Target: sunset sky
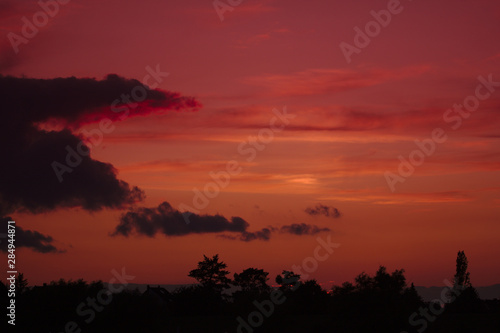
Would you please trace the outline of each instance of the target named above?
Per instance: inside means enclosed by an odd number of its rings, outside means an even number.
[[[18,268],[33,285],[61,278],[109,281],[115,268],[136,276],[134,283],[167,284],[195,283],[187,274],[204,256],[218,253],[232,274],[249,267],[264,268],[272,277],[314,255],[318,237],[341,245],[309,275],[327,287],[352,279],[363,271],[372,274],[382,264],[391,271],[404,267],[408,281],[423,286],[441,285],[454,276],[456,252],[465,250],[474,287],[500,283],[500,144],[500,2],[489,0],[401,0],[345,1],[249,0],[217,12],[212,1],[110,0],[73,0],[59,6],[31,38],[23,37],[23,25],[43,16],[37,1],[6,1],[0,3],[0,96],[2,100],[0,202],[1,217],[14,219],[21,232],[16,254]],[[75,147],[81,138],[89,147],[97,130],[103,138],[72,172],[63,173],[61,183],[53,168],[53,160],[65,164],[66,144]],[[202,191],[215,174],[225,172],[230,162],[240,170],[202,207],[196,207],[195,188]],[[366,41],[356,33],[388,6],[398,12]],[[400,156],[407,162],[411,156],[425,156],[409,177],[399,174]],[[147,99],[123,102],[121,94],[147,90]],[[453,111],[455,105],[479,101],[472,111]],[[182,218],[187,206],[194,208],[189,225]],[[340,46],[348,44],[358,51],[347,56]],[[427,143],[428,154],[423,154],[414,140]],[[428,143],[438,131],[441,142]],[[129,108],[130,113],[116,112],[119,107]],[[99,129],[104,119],[107,134]]]

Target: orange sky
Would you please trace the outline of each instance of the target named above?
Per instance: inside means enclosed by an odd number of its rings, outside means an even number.
[[[40,9],[35,1],[7,1],[0,15],[2,36],[0,74],[47,79],[72,76],[102,79],[110,73],[143,81],[148,66],[169,73],[157,88],[194,97],[202,106],[197,111],[157,113],[114,122],[115,127],[91,153],[93,159],[112,164],[118,171],[118,178],[145,191],[146,197],[137,207],[156,207],[166,200],[175,210],[182,204],[193,206],[193,188],[201,188],[211,180],[209,173],[225,170],[227,161],[236,160],[243,169],[200,213],[240,217],[249,223],[250,233],[266,227],[305,223],[332,230],[312,235],[272,234],[271,239],[245,242],[223,238],[211,233],[170,237],[158,232],[153,238],[136,234],[110,237],[126,209],[107,209],[92,213],[75,206],[34,215],[18,211],[11,214],[19,226],[54,237],[54,245],[66,253],[39,253],[23,247],[17,251],[18,265],[32,285],[59,279],[109,280],[111,270],[126,267],[127,273],[137,276],[133,283],[193,283],[187,274],[203,256],[218,253],[233,274],[249,267],[263,268],[273,276],[312,255],[319,237],[330,238],[341,246],[310,275],[327,286],[349,280],[363,271],[374,273],[380,264],[391,270],[405,268],[408,280],[418,285],[439,285],[454,275],[456,252],[463,249],[468,257],[472,283],[477,286],[499,283],[500,267],[494,259],[500,257],[500,183],[499,126],[500,88],[481,88],[482,93],[491,92],[455,130],[443,116],[449,109],[475,94],[479,75],[500,83],[500,5],[495,1],[401,1],[402,10],[348,64],[339,43],[355,44],[355,28],[374,20],[369,11],[386,9],[389,1],[359,1],[352,3],[336,1],[245,1],[224,14],[223,22],[210,2],[188,0],[174,3],[162,1],[75,0],[60,6],[58,13],[15,54],[7,37],[9,32],[20,33],[24,16],[30,18]],[[399,155],[407,159],[417,147],[414,141],[430,139],[435,128],[441,128],[447,137],[404,182],[396,183],[394,193],[386,181],[385,172],[398,173]],[[274,109],[282,110],[296,116],[250,161],[237,147],[269,126]],[[342,217],[311,216],[304,211],[320,203],[340,210]],[[74,131],[82,134],[99,126],[92,122]]]

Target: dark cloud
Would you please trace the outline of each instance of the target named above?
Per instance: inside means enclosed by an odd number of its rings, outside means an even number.
[[[271,233],[271,229],[269,228],[264,228],[259,231],[253,232],[245,232],[240,236],[240,240],[247,242],[255,240],[264,240],[266,241],[270,239]]]
[[[246,231],[237,236],[224,234],[219,236],[223,238],[234,240],[238,240],[246,242],[249,242],[255,240],[259,240],[268,241],[271,237],[271,232],[275,230],[271,227],[267,228],[264,228],[258,231],[254,232],[248,232]]]
[[[83,124],[97,122],[102,119],[107,118],[114,120],[123,119],[123,113],[111,110],[113,103],[118,100],[114,106],[117,110],[121,105],[128,104],[131,109],[130,116],[146,115],[157,109],[173,109],[177,110],[200,106],[193,98],[182,97],[177,93],[149,89],[136,79],[126,79],[110,73],[104,80],[98,80],[91,78],[79,78],[73,77],[65,78],[43,79],[19,78],[8,76],[0,76],[0,100],[3,105],[3,109],[9,110],[4,119],[13,121],[22,126],[28,126],[34,123],[51,119],[55,119],[68,126],[78,127]],[[144,101],[135,101],[132,94],[135,89],[136,96],[143,98],[140,91],[145,91]],[[140,107],[131,107],[136,104],[140,104]]]
[[[322,215],[328,217],[335,218],[339,218],[341,215],[340,211],[337,208],[328,206],[322,204],[318,204],[313,208],[309,207],[305,209],[306,213],[312,216],[317,216]]]
[[[34,213],[53,210],[62,207],[80,207],[92,211],[104,208],[121,208],[143,199],[144,194],[139,188],[131,186],[122,180],[117,179],[117,171],[112,165],[92,159],[88,153],[91,139],[75,135],[70,131],[82,125],[106,119],[110,121],[122,120],[128,117],[146,115],[156,110],[180,110],[199,106],[195,99],[183,97],[176,93],[148,89],[136,80],[128,80],[115,75],[109,75],[103,80],[87,78],[80,79],[74,77],[66,78],[42,79],[18,78],[0,75],[0,115],[3,119],[0,123],[0,155],[3,161],[0,165],[0,217],[18,211],[26,211]],[[123,96],[131,96],[133,89],[145,91],[144,100],[135,104],[130,104],[133,100],[124,103]],[[49,121],[55,122],[64,129],[58,131],[41,129],[38,125]],[[57,175],[55,171],[56,165],[59,169],[64,166],[66,171]]]
[[[133,234],[142,235],[153,237],[157,234],[161,233],[167,236],[183,236],[191,234],[218,233],[229,232],[233,234],[221,234],[217,236],[227,239],[236,240],[247,242],[257,240],[262,240],[267,241],[271,238],[271,234],[276,231],[298,235],[313,235],[323,231],[330,231],[330,228],[320,228],[314,225],[300,224],[292,224],[277,228],[270,226],[254,232],[248,231],[249,223],[239,217],[233,217],[229,220],[223,216],[219,215],[200,215],[188,212],[183,213],[173,208],[168,202],[164,202],[155,208],[139,208],[132,210],[121,216],[120,221],[111,236],[123,235],[127,237]],[[188,214],[190,223],[186,223],[185,214]]]
[[[327,231],[331,231],[331,229],[327,228],[321,228],[315,225],[305,224],[306,223],[302,223],[300,224],[296,224],[286,225],[281,227],[280,230],[281,233],[288,233],[296,235],[313,235],[322,232]]]
[[[200,215],[192,213],[183,213],[173,208],[168,202],[163,202],[156,208],[138,208],[128,212],[120,217],[120,222],[112,235],[119,235],[128,236],[134,233],[151,237],[155,236],[158,233],[162,233],[168,236],[181,236],[191,234],[227,232],[245,233],[249,225],[246,221],[238,217],[233,217],[229,220],[220,215]],[[187,224],[183,214],[190,214],[189,219],[190,223]]]
[[[45,253],[58,253],[65,252],[58,249],[53,245],[54,239],[50,236],[44,235],[36,231],[22,229],[20,226],[16,225],[15,230],[15,240],[14,244],[16,249],[23,247],[29,248],[36,252]],[[2,233],[0,233],[0,251],[7,252],[8,248],[9,240],[8,236],[7,222],[12,220],[9,216],[1,219],[0,218],[0,222]]]

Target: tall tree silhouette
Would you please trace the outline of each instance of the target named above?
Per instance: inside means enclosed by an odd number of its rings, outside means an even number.
[[[457,289],[462,290],[466,288],[471,287],[470,278],[470,274],[468,271],[468,260],[464,252],[465,251],[459,251],[457,255],[456,264],[456,273],[454,277],[454,287]]]
[[[482,312],[484,309],[484,305],[480,299],[476,289],[472,285],[470,279],[470,274],[468,271],[468,260],[464,252],[465,251],[459,251],[456,260],[456,272],[454,278],[453,290],[449,294],[451,302],[447,307],[449,312],[463,313],[468,312]]]

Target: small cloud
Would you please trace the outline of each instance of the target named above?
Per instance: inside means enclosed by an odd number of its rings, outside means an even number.
[[[321,204],[317,204],[314,208],[309,207],[305,209],[305,212],[309,215],[314,216],[318,216],[322,215],[328,217],[334,218],[338,218],[342,215],[340,211],[337,208]]]

